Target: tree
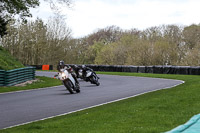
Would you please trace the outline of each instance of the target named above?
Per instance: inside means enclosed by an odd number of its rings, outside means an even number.
[[[119,40],[121,36],[122,32],[122,31],[119,27],[115,26],[110,26],[103,29],[100,29],[96,32],[92,34],[87,37],[87,41],[89,45],[93,45],[96,42],[101,42],[99,41],[103,42],[102,41],[106,44],[114,42]]]
[[[56,14],[60,14],[60,10],[61,8],[59,7],[67,6],[65,7],[70,7],[71,4],[72,6],[72,1],[70,0],[44,0],[45,2],[49,2],[50,6],[50,7],[55,13]]]
[[[85,58],[86,63],[90,64],[94,64],[95,59],[98,54],[104,46],[105,46],[103,42],[94,42],[94,44],[88,47],[87,52],[87,54]]]
[[[34,8],[38,6],[39,6],[39,0],[0,0],[0,30],[1,28],[0,35],[2,36],[6,34],[6,28],[7,30],[6,26],[11,19],[12,18],[16,15],[19,15],[24,21],[25,19],[25,17],[31,17],[31,14],[29,8]]]
[[[20,15],[19,16],[22,20],[26,22],[26,17],[32,17],[32,14],[31,14],[29,9],[32,8],[36,8],[40,4],[39,0],[0,0],[0,37],[1,37],[6,34],[6,30],[7,30],[6,26],[11,19],[16,15]],[[71,3],[71,0],[43,0],[50,3],[51,8],[57,11],[58,11],[59,8],[55,8],[57,7],[56,3],[58,3],[64,5],[64,4],[68,6],[68,8]]]
[[[40,19],[39,18],[34,21],[28,21],[26,24],[18,23],[14,21],[9,22],[8,29],[8,34],[3,37],[2,38],[2,46],[7,49],[10,53],[18,59],[24,64],[32,65],[32,64],[36,65],[43,64],[57,64],[58,60],[69,60],[66,58],[71,58],[69,52],[73,51],[72,50],[71,48],[72,44],[70,44],[71,37],[70,35],[71,31],[66,25],[64,20],[58,16],[54,16],[56,17],[49,19],[48,24],[46,24]]]
[[[57,64],[58,60],[68,60],[65,58],[70,58],[70,55],[68,56],[67,57],[68,51],[71,51],[71,46],[69,44],[71,43],[69,43],[71,39],[71,29],[70,29],[67,27],[65,22],[62,16],[57,15],[52,18],[49,19],[47,26],[48,31],[47,34],[48,43],[49,47],[49,51],[48,49],[49,54],[47,55],[51,55],[48,60],[50,64]]]
[[[95,64],[98,64],[101,65],[99,64],[103,65],[101,64],[108,65],[114,65],[113,60],[114,60],[114,56],[113,51],[115,43],[110,43],[112,44],[109,44],[105,46],[101,49],[101,52],[99,52],[95,60]]]
[[[17,14],[20,15],[21,18],[28,17],[26,16],[30,17],[31,15],[30,10],[29,12],[29,8],[34,8],[38,6],[39,6],[39,0],[0,0],[0,10],[1,16],[5,19],[7,18],[4,18],[10,16],[12,17]]]
[[[196,45],[200,44],[200,25],[196,25],[195,24],[191,25],[187,27],[184,28],[183,33],[184,40],[186,44],[189,48],[190,49],[194,49],[192,48],[196,47]]]
[[[0,16],[0,37],[6,34],[6,30],[7,30],[6,26],[8,23],[8,21],[7,21]]]
[[[14,21],[10,22],[9,23],[7,33],[2,39],[3,44],[4,48],[5,48],[10,52],[12,56],[14,56],[20,60],[23,64],[38,64],[43,63],[42,61],[47,58],[46,57],[45,54],[47,50],[45,49],[47,48],[46,43],[47,41],[46,36],[47,30],[46,26],[41,19],[38,19],[33,22],[34,21],[31,21],[25,24],[21,24]]]

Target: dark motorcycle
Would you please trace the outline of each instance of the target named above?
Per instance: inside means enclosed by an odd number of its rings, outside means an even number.
[[[92,84],[96,84],[98,87],[100,84],[98,80],[99,78],[95,72],[91,70],[87,70],[85,74],[85,76],[84,80],[88,82],[89,80],[91,83]],[[83,73],[83,71],[81,72]],[[82,75],[83,75],[84,74],[82,74]]]

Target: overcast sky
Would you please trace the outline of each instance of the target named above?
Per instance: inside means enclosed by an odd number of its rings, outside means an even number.
[[[158,26],[164,24],[174,24],[181,25],[200,24],[200,0],[73,0],[74,2],[72,9],[62,8],[62,14],[65,14],[67,19],[66,20],[67,25],[72,29],[72,33],[73,37],[82,37],[92,33],[100,28],[104,28],[108,26],[114,25],[118,26],[123,29],[127,29],[136,28],[140,30],[146,29],[146,28],[154,26]],[[42,2],[39,8],[30,11],[33,13],[34,18],[38,16],[40,18],[46,20],[52,13],[48,5]]]

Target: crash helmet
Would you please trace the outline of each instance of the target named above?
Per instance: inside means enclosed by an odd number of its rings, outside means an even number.
[[[60,60],[62,61],[59,61],[58,66],[59,64],[61,70],[62,69],[65,67],[64,61]]]

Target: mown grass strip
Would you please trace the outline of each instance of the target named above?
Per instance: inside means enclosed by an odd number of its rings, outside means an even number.
[[[78,112],[63,116],[61,116],[50,119],[32,123],[4,130],[0,130],[0,132],[5,133],[27,133],[25,132],[34,133],[42,133],[46,132],[53,133],[57,132],[60,133],[64,132],[77,133],[158,133],[170,130],[175,127],[186,122],[188,120],[194,115],[199,113],[200,103],[200,76],[186,75],[176,75],[154,74],[128,73],[119,73],[99,72],[99,74],[112,74],[117,75],[149,77],[174,79],[181,80],[185,81],[185,83],[170,89],[167,89],[149,93],[114,103],[109,104]]]
[[[51,78],[45,77],[40,77],[36,76],[37,79],[39,79],[38,81],[31,83],[33,84],[28,84],[25,86],[18,86],[4,87],[0,87],[0,93],[10,92],[17,91],[27,90],[34,89],[43,88],[48,87],[61,85],[61,82],[59,80]]]

